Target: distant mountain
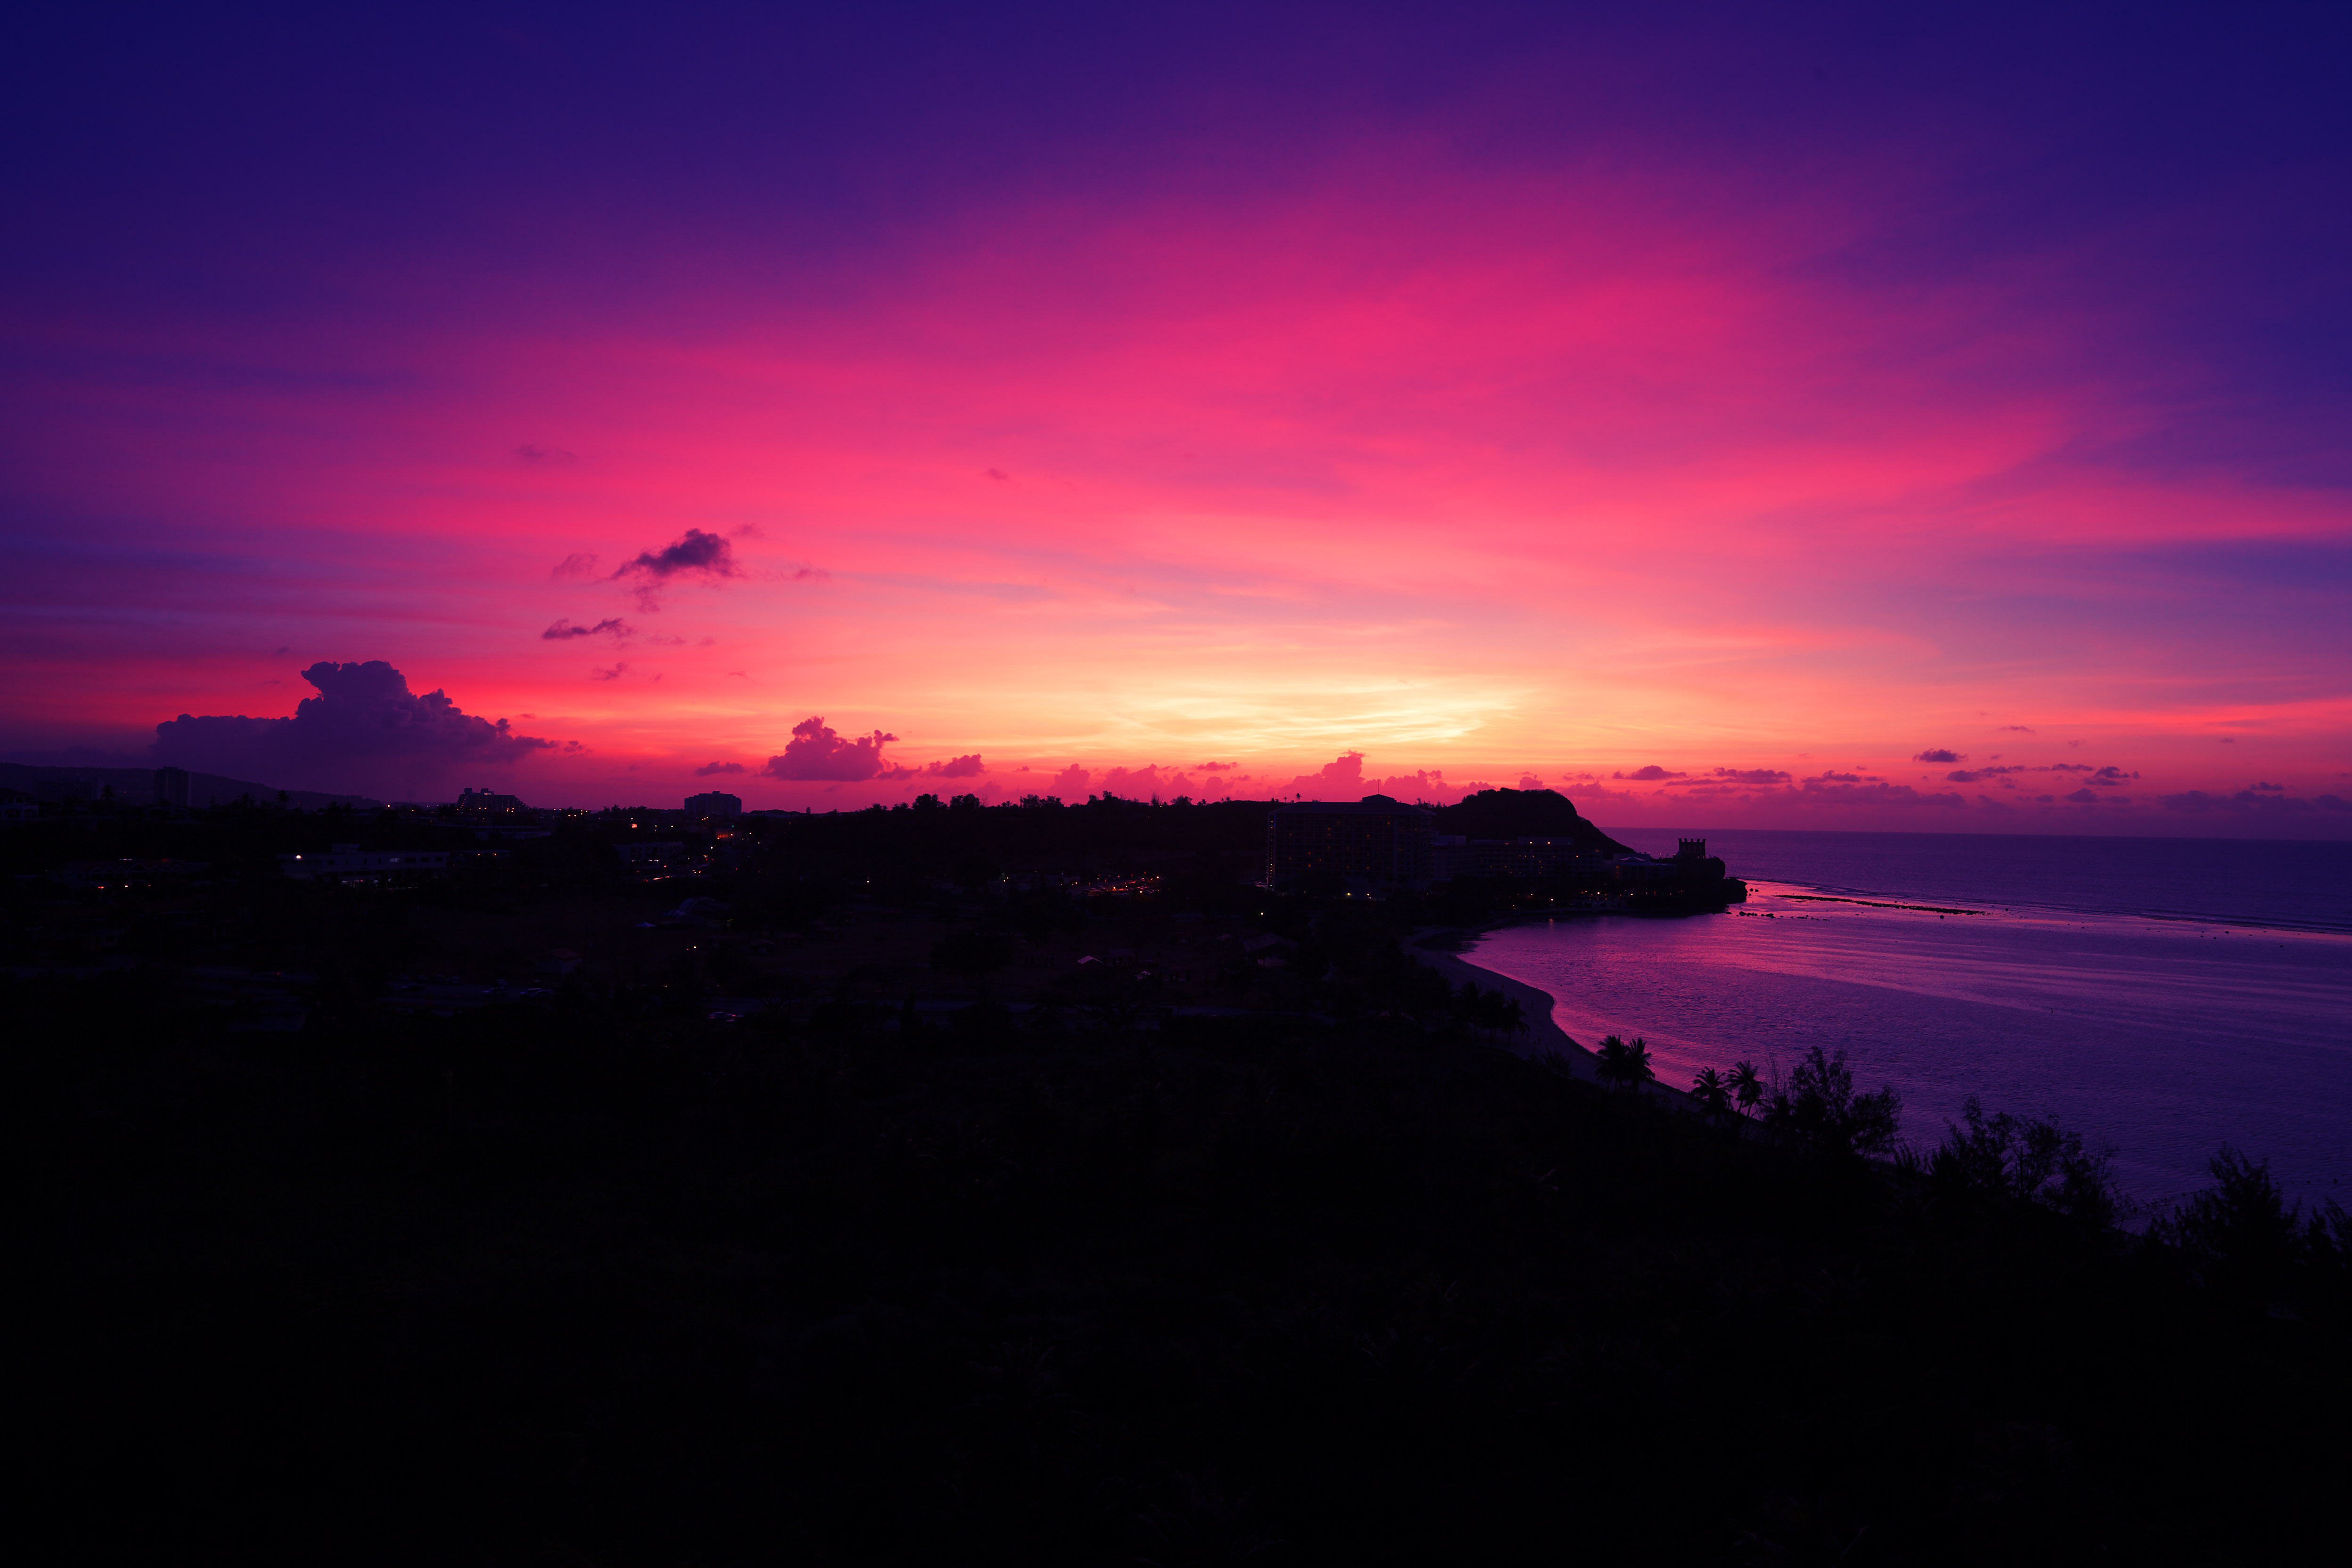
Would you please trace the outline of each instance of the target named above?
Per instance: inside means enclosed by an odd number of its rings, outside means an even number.
[[[93,797],[110,785],[118,799],[127,804],[148,805],[155,804],[154,768],[0,763],[0,785],[41,798],[59,798],[58,784],[86,782]],[[247,795],[262,804],[275,801],[279,792],[274,785],[200,773],[190,773],[190,805],[199,806],[228,804]],[[302,810],[318,810],[335,804],[373,806],[382,803],[367,797],[305,791],[287,791],[288,804]]]
[[[1528,791],[1502,788],[1479,791],[1455,805],[1436,809],[1438,832],[1476,839],[1504,839],[1526,837],[1572,838],[1594,854],[1621,855],[1635,852],[1608,837],[1580,815],[1568,798],[1550,789]]]

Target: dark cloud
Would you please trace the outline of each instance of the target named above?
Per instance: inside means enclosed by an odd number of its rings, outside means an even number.
[[[1231,771],[1237,767],[1236,763],[1225,762],[1212,762],[1199,763],[1194,771],[1205,773],[1216,773]]]
[[[783,753],[771,757],[760,773],[784,780],[853,782],[869,780],[884,771],[883,748],[898,738],[877,730],[866,737],[845,738],[836,734],[819,715],[795,725]]]
[[[1916,754],[1912,760],[1922,763],[1944,764],[1956,764],[1965,761],[1965,755],[1942,748],[1933,748]]]
[[[619,618],[608,618],[590,626],[574,626],[566,618],[561,618],[541,633],[542,640],[562,640],[603,635],[611,635],[617,638],[625,638],[634,635],[633,629]]]
[[[1822,774],[1807,778],[1802,783],[1807,787],[1826,784],[1856,784],[1862,782],[1858,773],[1839,773],[1826,770]]]
[[[2255,782],[2251,786],[2252,791],[2263,793],[2284,793],[2285,786],[2273,783]]]
[[[2110,786],[2125,782],[2137,779],[2140,775],[2136,772],[2126,772],[2112,765],[2100,767],[2093,773],[2091,782]]]
[[[1739,784],[1786,784],[1791,781],[1791,774],[1784,771],[1767,769],[1740,770],[1724,767],[1713,769],[1713,777]]]
[[[2031,734],[2038,732],[2032,727],[2021,724],[2013,724],[2001,727],[2005,731]]]
[[[464,713],[441,689],[419,696],[411,692],[402,673],[383,660],[345,663],[320,661],[301,673],[319,693],[300,701],[291,718],[182,715],[158,725],[151,754],[155,764],[260,780],[280,787],[351,788],[383,795],[436,780],[440,772],[462,764],[506,764],[555,742],[513,733],[507,720],[491,721]]]
[[[657,579],[667,579],[682,573],[697,573],[710,576],[731,577],[740,574],[729,539],[697,529],[689,528],[678,541],[657,552],[643,552],[611,575],[615,579],[640,574]]]
[[[1894,784],[1880,781],[1862,783],[1846,782],[1848,775],[1826,774],[1802,781],[1802,797],[1810,802],[1853,805],[1960,807],[1966,804],[1958,794],[1948,792],[1924,795],[1908,784]]]
[[[2249,789],[2221,796],[2199,789],[2158,797],[2159,804],[2170,810],[2198,815],[2212,814],[2255,815],[2269,817],[2301,816],[2315,812],[2336,813],[2352,811],[2352,804],[2331,793],[2308,799],[2288,795],[2263,793]]]
[[[591,679],[602,682],[607,682],[616,680],[625,674],[630,668],[624,660],[608,668],[592,668],[590,673]]]
[[[694,769],[695,776],[703,777],[719,774],[747,773],[746,765],[734,762],[714,762]]]
[[[2090,804],[2095,802],[2098,797],[2091,789],[2085,787],[2062,797],[2066,803],[2082,804]]]
[[[1685,778],[1686,774],[1680,772],[1670,772],[1656,764],[1650,764],[1630,773],[1622,772],[1613,773],[1612,776],[1615,780],[1654,781]]]
[[[1531,791],[1544,789],[1546,785],[1541,778],[1531,773],[1525,773],[1521,778],[1517,787],[1523,791]]]
[[[575,552],[568,556],[551,570],[551,576],[559,580],[576,580],[593,575],[601,557],[593,552]]]
[[[984,772],[980,753],[973,753],[950,759],[943,763],[935,761],[926,766],[926,774],[948,778],[957,778],[975,776]]]

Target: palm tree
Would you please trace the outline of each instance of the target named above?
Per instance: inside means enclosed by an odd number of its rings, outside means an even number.
[[[1758,1064],[1751,1060],[1740,1060],[1731,1068],[1726,1080],[1726,1087],[1731,1091],[1738,1110],[1753,1115],[1765,1096],[1767,1085]]]
[[[1650,1053],[1643,1037],[1637,1037],[1626,1045],[1627,1059],[1632,1082],[1637,1085],[1643,1080],[1654,1080],[1655,1076]]]
[[[1693,1095],[1710,1117],[1723,1117],[1732,1112],[1731,1086],[1717,1069],[1709,1068],[1701,1070],[1694,1079]]]
[[[1631,1088],[1655,1077],[1645,1041],[1639,1037],[1630,1043],[1612,1034],[1603,1039],[1596,1050],[1597,1072],[1601,1080],[1620,1088]]]

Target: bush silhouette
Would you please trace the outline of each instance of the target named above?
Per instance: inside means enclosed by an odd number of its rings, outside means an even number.
[[[1827,1154],[1853,1157],[1889,1152],[1895,1148],[1900,1122],[1900,1098],[1891,1087],[1857,1095],[1843,1047],[1831,1054],[1815,1045],[1791,1073],[1787,1082],[1769,1095],[1765,1112],[1766,1123],[1809,1148]]]

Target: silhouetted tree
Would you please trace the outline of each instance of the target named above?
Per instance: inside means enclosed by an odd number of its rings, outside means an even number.
[[[1712,1068],[1703,1069],[1694,1077],[1692,1093],[1710,1116],[1724,1117],[1732,1114],[1731,1087],[1721,1072]]]
[[[1757,1063],[1749,1059],[1744,1059],[1736,1063],[1729,1070],[1726,1081],[1738,1110],[1744,1113],[1756,1114],[1768,1091],[1766,1080]]]
[[[1947,1123],[1948,1138],[1928,1158],[1925,1169],[1932,1188],[1940,1198],[1979,1205],[2032,1205],[2061,1214],[2098,1230],[2113,1225],[2123,1204],[2112,1175],[2109,1151],[2086,1147],[2081,1136],[2045,1120],[2019,1119],[2005,1112],[1988,1116],[1973,1095],[1964,1102],[1962,1124]]]
[[[1856,1156],[1887,1152],[1894,1148],[1899,1129],[1900,1098],[1890,1086],[1871,1093],[1856,1094],[1843,1047],[1831,1054],[1815,1045],[1791,1073],[1787,1082],[1769,1094],[1764,1115],[1767,1124],[1822,1152]]]
[[[1622,1089],[1631,1089],[1655,1077],[1645,1039],[1638,1037],[1630,1042],[1612,1035],[1603,1038],[1596,1051],[1598,1074],[1602,1081]]]
[[[2190,1197],[2149,1226],[2148,1239],[2176,1249],[2200,1282],[2259,1308],[2284,1297],[2307,1248],[2300,1204],[2289,1205],[2270,1173],[2267,1162],[2253,1162],[2225,1144],[2208,1163],[2216,1185]]]

